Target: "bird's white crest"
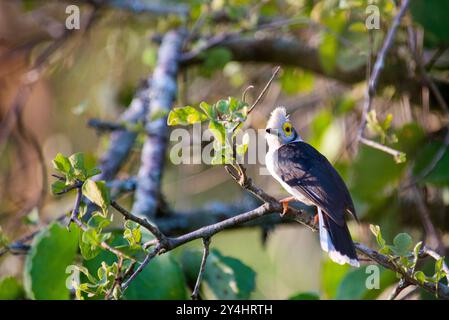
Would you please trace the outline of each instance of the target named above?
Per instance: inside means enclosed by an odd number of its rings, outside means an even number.
[[[273,110],[267,124],[266,128],[277,129],[281,129],[284,122],[288,121],[288,116],[285,107],[277,107],[277,108]]]

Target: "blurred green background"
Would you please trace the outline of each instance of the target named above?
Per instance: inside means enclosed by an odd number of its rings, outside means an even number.
[[[87,123],[92,117],[114,122],[129,105],[138,86],[154,69],[157,62],[158,37],[169,29],[181,26],[196,30],[197,35],[186,44],[186,51],[200,47],[208,37],[222,33],[240,33],[251,38],[284,37],[304,43],[316,52],[321,71],[298,67],[296,63],[285,63],[279,76],[273,83],[267,95],[248,120],[248,125],[257,129],[264,128],[268,116],[274,106],[285,105],[300,135],[329,158],[343,176],[349,187],[362,224],[349,223],[353,239],[375,248],[375,240],[368,229],[370,224],[379,225],[388,243],[398,232],[409,232],[414,243],[425,239],[429,245],[442,246],[442,255],[448,246],[449,155],[447,151],[429,173],[419,181],[418,188],[431,222],[436,226],[438,237],[434,239],[426,226],[413,189],[405,187],[426,168],[444,144],[448,117],[425,87],[420,88],[420,77],[407,41],[406,25],[410,24],[418,29],[419,50],[426,64],[426,73],[444,83],[448,83],[449,57],[447,50],[449,25],[445,16],[449,11],[447,1],[414,1],[398,33],[377,92],[367,130],[371,138],[406,153],[406,162],[398,163],[392,156],[362,145],[357,154],[351,149],[359,124],[366,83],[364,75],[368,58],[378,52],[397,9],[395,1],[380,0],[375,3],[380,13],[380,29],[368,31],[364,25],[369,1],[253,0],[182,1],[190,7],[188,16],[182,19],[174,14],[160,15],[123,10],[113,5],[102,8],[95,22],[86,33],[76,34],[52,55],[26,101],[21,117],[0,143],[0,224],[5,244],[40,228],[72,208],[74,195],[58,198],[45,189],[53,181],[51,161],[58,152],[67,155],[80,151],[98,159],[108,146],[109,136],[88,127]],[[319,247],[318,235],[296,223],[274,227],[263,242],[264,231],[259,228],[248,228],[221,232],[212,239],[211,249],[218,249],[221,255],[238,259],[255,272],[254,288],[247,290],[250,299],[286,299],[301,293],[310,293],[298,298],[386,298],[397,280],[392,272],[382,270],[380,290],[367,290],[364,286],[365,269],[355,270],[332,263]],[[67,3],[63,1],[0,1],[0,118],[4,127],[27,71],[40,53],[62,32]],[[236,61],[228,49],[219,46],[205,51],[199,64],[181,69],[178,79],[179,93],[174,106],[197,106],[202,101],[213,103],[228,96],[239,97],[250,84],[257,88],[248,92],[249,99],[254,99],[271,75],[274,63],[256,63],[252,61]],[[189,165],[174,165],[167,161],[162,190],[172,210],[187,211],[222,203],[241,203],[249,200],[221,166]],[[7,255],[0,256],[0,280],[0,298],[30,297],[29,283],[25,294],[22,290],[25,255]],[[268,193],[278,198],[286,195],[272,177],[259,175],[260,165],[248,165],[248,174]],[[137,172],[144,135],[140,134],[127,163],[118,175],[121,179],[133,176]],[[184,250],[201,249],[201,242],[197,241],[170,254],[180,272]],[[80,6],[82,23],[91,9],[84,1],[73,1]],[[280,26],[257,31],[266,21],[284,21]],[[181,2],[171,1],[158,2],[141,0],[152,4],[176,6]],[[129,193],[120,200],[127,207],[131,206],[133,195]],[[205,289],[206,298],[217,298],[216,292]],[[412,298],[431,298],[418,290]],[[185,271],[180,282],[189,281],[189,273]],[[183,291],[178,295],[162,295],[158,298],[184,296]],[[62,295],[54,298],[69,297],[62,284]],[[34,141],[38,144],[42,154],[41,160]],[[407,63],[410,68],[398,69]]]

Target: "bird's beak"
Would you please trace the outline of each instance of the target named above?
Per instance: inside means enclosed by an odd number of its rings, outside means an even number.
[[[266,133],[268,133],[268,134],[277,136],[279,135],[279,131],[276,129],[270,128],[266,128]]]

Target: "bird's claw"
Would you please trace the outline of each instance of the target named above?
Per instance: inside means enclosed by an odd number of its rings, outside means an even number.
[[[286,213],[287,213],[289,208],[288,203],[289,202],[280,201],[281,205],[282,203],[283,210],[281,214],[281,217],[284,217]]]
[[[315,215],[313,218],[313,224],[315,228],[317,228],[319,224],[319,216],[320,215],[316,214]]]

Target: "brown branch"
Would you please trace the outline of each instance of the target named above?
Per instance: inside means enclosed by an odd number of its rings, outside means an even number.
[[[203,250],[203,254],[199,271],[194,289],[191,296],[192,300],[198,300],[199,298],[199,294],[200,286],[203,276],[205,269],[207,258],[209,254],[210,238],[203,238],[203,245],[204,249]]]
[[[247,114],[249,115],[252,111],[254,109],[264,96],[268,90],[271,84],[280,70],[280,66],[277,66],[274,70],[271,77],[259,95],[249,109]]]
[[[112,201],[110,205],[114,208],[124,216],[126,220],[131,220],[144,227],[154,235],[156,239],[160,241],[160,242],[164,242],[165,240],[165,236],[160,231],[157,226],[151,223],[145,218],[141,218],[132,214],[126,210],[126,209],[119,205],[116,201]]]
[[[161,249],[161,245],[159,244],[152,250],[151,250],[144,260],[139,266],[136,270],[136,271],[132,273],[128,279],[122,285],[122,293],[128,288],[130,284],[140,273],[145,267],[154,257],[160,253]]]
[[[414,197],[424,230],[427,239],[426,244],[434,248],[440,253],[445,253],[445,246],[443,242],[440,234],[434,225],[430,217],[430,213],[427,207],[422,193],[420,189],[416,186],[412,188],[412,192],[414,193]]]
[[[356,249],[362,254],[369,258],[373,261],[384,267],[400,274],[403,279],[410,284],[418,286],[431,293],[436,294],[441,298],[445,299],[449,299],[449,287],[441,283],[437,286],[433,283],[428,282],[422,283],[418,280],[414,278],[412,274],[408,273],[404,270],[402,268],[398,268],[396,264],[388,257],[359,243],[355,243]]]

